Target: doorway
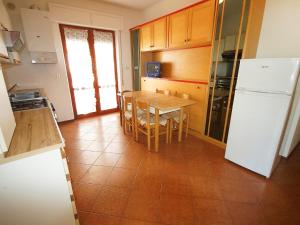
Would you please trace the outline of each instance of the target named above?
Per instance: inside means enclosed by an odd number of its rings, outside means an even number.
[[[139,30],[132,30],[131,33],[131,43],[132,57],[133,63],[132,61],[133,69],[133,90],[136,91],[140,91],[141,89],[141,85],[140,66],[140,52],[139,45],[140,47],[139,40]]]
[[[70,91],[72,100],[72,104],[75,118],[79,118],[118,111],[117,94],[118,90],[116,60],[115,35],[114,31],[90,28],[75,26],[60,24],[60,29],[68,77]]]

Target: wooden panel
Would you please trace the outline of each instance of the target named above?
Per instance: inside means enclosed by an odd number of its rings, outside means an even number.
[[[162,63],[162,77],[166,78],[170,78],[170,77],[178,79],[191,80],[209,81],[210,58],[211,54],[211,46],[207,47],[186,49],[169,51],[157,52],[153,52],[153,60],[158,61]]]
[[[189,24],[188,37],[187,42],[188,40],[188,45],[199,45],[205,43],[211,43],[212,37],[213,20],[214,16],[214,6],[213,1],[208,1],[208,2],[194,6],[189,11]]]
[[[141,51],[147,51],[151,50],[151,46],[153,45],[152,40],[152,32],[153,34],[152,30],[153,26],[152,24],[148,24],[148,25],[143,26],[140,31],[141,39],[140,37],[141,41],[140,39],[141,47]]]
[[[151,91],[155,92],[156,88],[161,89],[170,89],[172,94],[176,92],[181,93],[186,93],[191,95],[191,99],[196,101],[198,103],[190,107],[190,116],[191,114],[190,123],[190,129],[202,135],[204,134],[205,121],[207,102],[207,96],[208,86],[204,84],[195,84],[178,82],[152,78],[142,78],[141,84],[142,90]]]
[[[154,22],[153,23],[153,46],[152,50],[155,50],[162,49],[166,48],[167,38],[167,21],[166,17],[163,18]]]
[[[173,14],[169,16],[169,46],[170,48],[179,47],[185,47],[187,43],[187,39],[188,21],[188,16],[189,10],[183,10],[183,11]]]
[[[256,54],[259,41],[264,11],[265,5],[265,0],[251,0],[250,6],[249,13],[247,28],[244,47],[243,52],[243,57],[241,58],[256,58]]]
[[[54,148],[58,148],[63,147],[64,143],[61,136],[56,123],[50,110],[50,108],[44,108],[40,109],[28,110],[23,111],[19,111],[14,113],[16,121],[16,127],[9,150],[5,156],[10,157],[32,152],[38,150],[44,149],[45,150],[50,150]]]

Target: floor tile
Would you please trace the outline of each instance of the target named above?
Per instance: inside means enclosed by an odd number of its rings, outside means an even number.
[[[227,207],[230,213],[234,225],[270,225],[270,224],[265,217],[262,212],[262,210],[259,204],[250,204],[244,203],[230,202],[226,202]]]
[[[227,209],[224,201],[200,198],[195,198],[193,199],[194,203],[194,208],[196,216],[195,223],[193,224],[202,225],[220,224],[225,225],[231,225],[233,224],[229,213]]]
[[[220,187],[223,199],[225,200],[237,202],[250,203],[259,203],[262,197],[262,193],[263,193],[265,187],[265,183],[247,182],[239,180],[226,179],[222,179],[221,181],[220,179]]]
[[[166,224],[183,225],[190,225],[194,224],[195,220],[195,215],[192,198],[183,196],[175,195],[162,195],[159,204],[159,210],[160,214],[161,222]]]
[[[219,200],[223,199],[222,197],[222,193],[220,187],[220,185],[217,179],[216,178],[208,177],[202,177],[196,176],[198,177],[192,177],[191,179],[191,183],[192,195],[202,198],[215,199],[219,199]]]
[[[160,220],[159,198],[159,194],[142,191],[138,191],[134,190],[135,191],[132,191],[129,198],[128,203],[123,214],[125,218],[133,219],[142,220],[149,222],[159,222]]]
[[[108,215],[121,216],[124,210],[127,203],[129,194],[129,190],[125,188],[114,187],[106,186],[100,192],[95,202],[95,204],[93,210],[94,212],[99,213],[107,214]]]
[[[112,167],[100,166],[91,166],[91,167],[82,178],[80,181],[81,182],[95,184],[105,184],[108,178],[111,173],[112,169]]]
[[[73,189],[76,202],[76,206],[79,211],[91,211],[94,203],[98,194],[101,189],[101,185],[97,185],[84,183],[75,183],[71,186],[73,186]]]
[[[121,168],[114,168],[107,181],[106,184],[112,186],[126,187],[129,188],[132,186],[136,175],[136,171],[134,170],[127,169]]]
[[[224,159],[225,151],[211,144],[191,136],[178,143],[175,134],[172,144],[167,144],[161,139],[159,152],[148,151],[145,136],[140,136],[139,142],[135,142],[130,134],[124,135],[120,123],[118,113],[77,120],[59,125],[66,142],[66,153],[80,222],[84,225],[183,225],[300,225],[300,144],[289,158],[281,160],[278,167],[269,180],[265,178]]]
[[[121,156],[120,154],[104,152],[104,153],[101,154],[101,155],[94,164],[97,165],[106,166],[110,166],[114,167],[117,163]]]
[[[106,147],[109,145],[109,142],[100,140],[95,140],[94,142],[93,140],[89,146],[84,149],[86,150],[100,152],[104,152]]]
[[[119,225],[120,223],[120,218],[107,215],[98,214],[92,213],[90,213],[87,217],[82,225]]]
[[[128,145],[127,143],[119,142],[111,142],[107,147],[105,150],[105,152],[114,153],[124,153],[127,149],[127,145]]]
[[[121,219],[120,224],[121,225],[162,225],[162,224],[147,222],[139,220],[125,219]]]
[[[70,163],[68,164],[69,168],[70,174],[72,181],[76,182],[80,180],[85,174],[91,166],[89,165],[74,163]]]

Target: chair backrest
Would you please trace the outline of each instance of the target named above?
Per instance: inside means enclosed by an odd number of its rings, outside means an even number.
[[[190,97],[191,99],[190,94],[184,93],[180,93],[176,92],[175,96],[178,97],[185,99],[190,99]]]
[[[132,106],[132,97],[127,96],[123,96],[123,100],[124,104],[123,106],[123,110],[126,111],[128,110],[128,105],[131,104]]]
[[[165,95],[169,95],[167,96],[171,95],[171,91],[169,90],[162,90],[156,89],[156,93],[164,94]]]
[[[137,100],[135,103],[135,115],[136,121],[138,121],[137,118],[138,110],[143,110],[146,116],[147,125],[148,124],[150,124],[150,108],[149,104],[145,101]]]

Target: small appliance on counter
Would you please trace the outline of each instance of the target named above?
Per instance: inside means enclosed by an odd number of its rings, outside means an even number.
[[[146,62],[145,69],[146,67],[146,76],[149,77],[159,78],[161,74],[161,63],[159,62]]]
[[[42,97],[40,91],[38,90],[23,90],[21,91],[17,91],[9,94],[9,97],[13,111],[17,111],[24,110],[40,108],[48,107],[47,97]]]

